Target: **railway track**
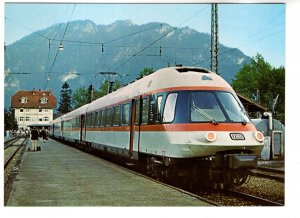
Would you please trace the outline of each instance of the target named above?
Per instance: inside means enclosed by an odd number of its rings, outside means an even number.
[[[254,176],[266,178],[274,180],[281,182],[284,182],[284,171],[276,169],[271,168],[259,167],[257,169],[253,170],[251,170],[251,174]]]
[[[4,170],[8,166],[11,161],[15,156],[18,152],[20,148],[21,149],[27,141],[27,138],[17,138],[5,143],[5,147],[4,160],[5,158],[4,165]]]
[[[21,160],[20,156],[22,155],[25,149],[28,138],[15,138],[15,139],[5,142],[4,151],[4,202],[6,206],[6,202],[7,203],[14,179],[16,176],[18,172],[18,165],[20,164]]]
[[[4,147],[5,149],[12,145],[21,138],[17,137],[15,138],[13,138],[5,142]]]
[[[225,193],[229,195],[230,195],[243,199],[248,202],[252,205],[253,204],[255,206],[284,206],[283,204],[276,202],[272,201],[268,199],[263,198],[249,194],[234,190],[226,190]]]
[[[198,190],[196,191],[197,195],[202,196],[202,197],[214,202],[220,206],[283,206],[285,205],[278,202],[272,201],[268,199],[257,196],[239,191],[230,189],[228,190],[222,190],[218,191],[207,189],[203,188],[205,189]]]

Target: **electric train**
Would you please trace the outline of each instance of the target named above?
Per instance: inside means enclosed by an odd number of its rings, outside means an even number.
[[[264,138],[262,133],[258,131],[250,120],[242,104],[233,89],[226,81],[216,74],[206,69],[182,66],[165,68],[161,69],[118,90],[79,108],[52,121],[50,129],[50,134],[57,139],[74,145],[88,151],[97,151],[110,157],[120,159],[138,166],[152,177],[172,183],[180,182],[191,187],[203,185],[209,185],[215,188],[228,188],[238,186],[244,183],[248,177],[249,169],[255,168],[264,143]]]

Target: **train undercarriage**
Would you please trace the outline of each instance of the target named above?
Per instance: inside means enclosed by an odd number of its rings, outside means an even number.
[[[149,176],[161,181],[174,185],[178,185],[188,189],[194,189],[198,187],[210,187],[214,189],[226,189],[239,186],[245,183],[249,176],[249,170],[257,167],[257,155],[241,154],[222,154],[220,153],[213,157],[188,159],[166,160],[160,157],[145,157],[143,163],[144,170]]]

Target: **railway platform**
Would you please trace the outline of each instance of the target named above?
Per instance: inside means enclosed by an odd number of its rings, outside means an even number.
[[[280,160],[266,161],[261,160],[261,161],[258,162],[258,167],[273,169],[275,170],[284,172],[285,170],[285,164],[284,160]]]
[[[45,143],[39,142],[42,151],[38,152],[33,152],[25,151],[19,169],[18,173],[12,187],[6,206],[209,206],[210,204],[200,200],[195,197],[184,192],[156,182],[134,173],[101,159],[50,139]],[[30,146],[30,141],[27,146]]]

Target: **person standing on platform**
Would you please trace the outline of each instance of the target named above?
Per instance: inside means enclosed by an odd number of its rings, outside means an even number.
[[[32,148],[32,151],[37,151],[38,142],[39,134],[38,130],[34,127],[33,128],[31,131]]]
[[[6,130],[6,139],[10,139],[10,131],[8,130]]]
[[[45,143],[45,141],[47,137],[47,136],[46,132],[44,128],[42,128],[41,133],[40,133],[44,143]]]

